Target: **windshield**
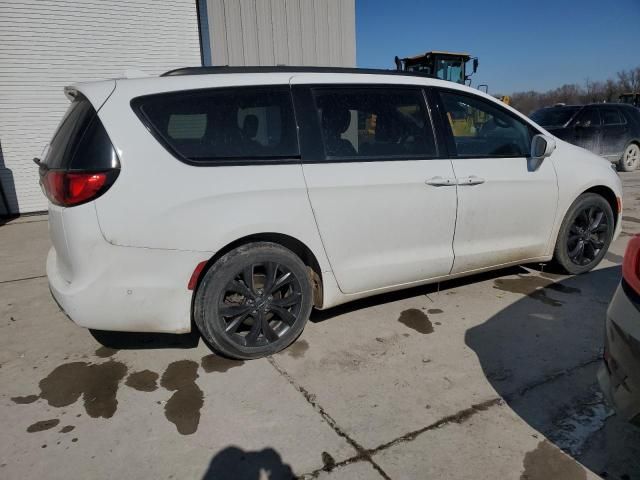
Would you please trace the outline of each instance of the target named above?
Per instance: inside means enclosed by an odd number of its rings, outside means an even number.
[[[553,107],[551,108],[545,108],[535,111],[530,117],[533,121],[544,127],[560,127],[565,125],[581,107]]]
[[[435,76],[441,79],[459,83],[464,83],[464,63],[460,60],[436,60],[436,69]]]

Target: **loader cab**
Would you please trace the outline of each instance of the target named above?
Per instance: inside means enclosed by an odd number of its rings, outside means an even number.
[[[437,78],[463,84],[469,79],[471,75],[477,71],[478,64],[478,60],[465,53],[457,53],[437,51],[430,51],[423,54],[411,57],[403,58],[395,57],[396,68],[403,71],[420,72],[428,74]],[[472,59],[472,64],[470,69],[467,68],[467,64]]]

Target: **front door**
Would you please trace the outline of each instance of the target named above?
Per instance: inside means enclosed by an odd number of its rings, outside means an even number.
[[[453,163],[458,185],[458,207],[454,245],[455,259],[452,273],[460,273],[517,261],[522,261],[544,255],[554,222],[558,197],[555,172],[550,157],[538,163],[528,158],[533,131],[530,125],[498,104],[475,95],[443,89],[439,94],[442,109],[445,113],[444,124],[450,139],[450,149],[455,157]]]
[[[591,106],[586,106],[578,113],[572,122],[573,134],[573,138],[569,142],[586,149],[596,154],[600,154],[600,143],[601,125],[600,116],[598,110]]]
[[[310,201],[324,246],[340,289],[346,293],[355,293],[420,281],[449,274],[453,263],[453,240],[456,211],[456,187],[451,160],[440,157],[423,92],[420,87],[379,85],[306,85],[294,77],[292,81],[297,118],[300,128],[303,169]]]

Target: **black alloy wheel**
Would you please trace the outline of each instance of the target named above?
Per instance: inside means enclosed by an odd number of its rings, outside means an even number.
[[[580,274],[591,270],[602,260],[610,245],[615,229],[615,219],[612,208],[608,201],[600,195],[593,193],[586,193],[579,196],[570,207],[566,214],[558,234],[554,255],[554,261],[565,272],[571,274]]]
[[[572,262],[580,266],[586,265],[594,261],[598,256],[611,234],[611,227],[607,222],[607,218],[605,213],[601,207],[597,206],[588,206],[580,211],[571,224],[567,238],[567,253]]]
[[[198,286],[194,299],[193,318],[203,337],[215,351],[225,356],[240,359],[254,359],[270,355],[285,348],[297,339],[306,324],[312,308],[312,288],[310,270],[293,252],[277,244],[266,242],[255,242],[240,247],[227,253],[215,262],[204,275]]]
[[[217,307],[218,313],[225,325],[224,331],[231,341],[243,347],[253,347],[264,346],[281,338],[294,324],[302,308],[302,296],[300,282],[287,267],[278,263],[267,261],[248,265],[239,272],[226,285]]]

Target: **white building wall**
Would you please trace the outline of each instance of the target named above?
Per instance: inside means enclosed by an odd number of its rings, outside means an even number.
[[[355,0],[206,0],[211,47],[211,65],[292,65],[355,67]]]
[[[0,0],[0,179],[9,202],[10,212],[24,213],[46,209],[46,200],[39,187],[37,167],[32,161],[49,141],[68,104],[62,88],[70,83],[120,77],[126,69],[138,69],[153,76],[177,67],[201,65],[196,0]],[[0,197],[0,215],[7,212]]]

